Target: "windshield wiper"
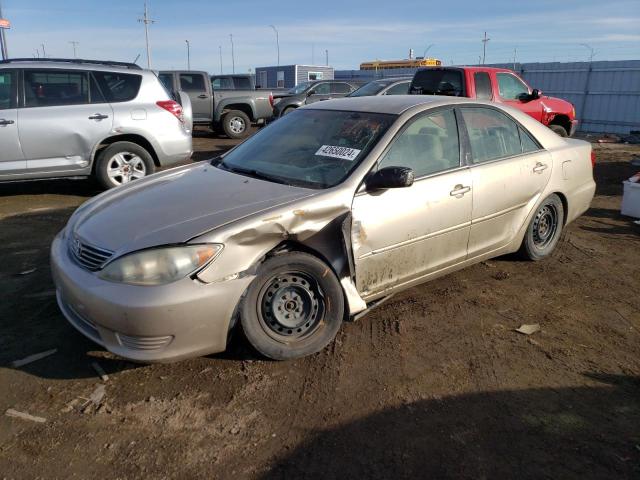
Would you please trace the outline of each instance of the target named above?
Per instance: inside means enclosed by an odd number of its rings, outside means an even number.
[[[254,169],[248,169],[239,167],[231,166],[227,164],[222,160],[217,166],[224,168],[225,170],[254,178],[277,183],[291,185],[290,181],[286,178],[270,175],[264,173]]]

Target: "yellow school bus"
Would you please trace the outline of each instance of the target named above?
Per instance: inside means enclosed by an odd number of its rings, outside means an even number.
[[[402,68],[410,68],[430,66],[441,66],[442,64],[441,60],[433,58],[416,58],[418,59],[400,60],[396,60],[382,61],[378,60],[374,61],[361,63],[360,70],[380,70]]]

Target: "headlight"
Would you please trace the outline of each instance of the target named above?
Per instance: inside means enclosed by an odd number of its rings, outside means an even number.
[[[98,275],[102,279],[110,281],[136,285],[159,285],[169,283],[183,278],[208,264],[216,258],[223,248],[222,244],[205,244],[151,249],[132,253],[115,260],[107,265]]]

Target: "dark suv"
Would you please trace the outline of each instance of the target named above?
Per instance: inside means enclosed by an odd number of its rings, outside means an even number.
[[[322,100],[344,97],[356,90],[360,85],[350,81],[330,80],[323,80],[319,81],[312,81],[300,83],[286,93],[280,94],[274,94],[274,105],[273,109],[274,117],[277,118],[290,112],[299,107]]]

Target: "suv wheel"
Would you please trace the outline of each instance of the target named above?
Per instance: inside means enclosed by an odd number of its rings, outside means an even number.
[[[232,110],[225,114],[222,120],[222,126],[226,135],[230,138],[235,139],[243,138],[247,136],[251,122],[248,116],[244,112],[237,110]]]
[[[153,160],[149,152],[140,145],[130,142],[115,142],[100,152],[97,158],[95,170],[96,177],[100,184],[106,189],[116,187],[144,177],[153,173],[155,169]]]

